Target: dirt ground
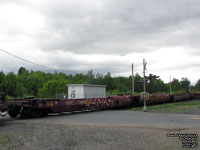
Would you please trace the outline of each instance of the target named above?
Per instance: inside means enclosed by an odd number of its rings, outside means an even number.
[[[40,124],[26,123],[14,124],[6,123],[4,124],[0,124],[0,150],[95,150],[93,149],[102,150],[170,150],[183,150],[182,145],[180,140],[176,137],[167,137],[166,135],[169,133],[194,133],[200,135],[200,128],[152,128],[124,126],[112,126],[102,125],[104,126],[95,125],[91,126],[87,125],[62,125]],[[193,150],[197,150],[197,148]]]
[[[139,126],[134,122],[127,124],[123,124],[123,121],[118,120],[114,117],[118,116],[122,120],[129,119],[131,116],[134,117],[141,113],[132,112],[110,111],[106,111],[104,112],[83,114],[58,116],[49,117],[45,118],[22,120],[19,119],[15,120],[9,119],[9,117],[6,119],[0,119],[0,150],[189,150],[189,148],[183,148],[181,140],[177,137],[169,137],[166,135],[173,134],[195,134],[200,135],[200,122],[198,127],[181,127],[183,126],[171,127],[167,126],[159,127],[151,124],[147,126]],[[105,121],[108,114],[112,114],[112,118],[117,122],[107,123],[101,123],[101,124],[97,121],[93,121],[93,123],[90,123],[86,116],[94,120],[96,119],[91,117],[98,117]],[[199,110],[191,112],[186,112],[189,114],[198,114]],[[73,119],[77,117],[79,121],[75,121],[70,123],[70,119]],[[197,148],[192,148],[191,150],[200,150],[200,143],[197,143],[199,147]],[[184,117],[181,114],[180,117]]]

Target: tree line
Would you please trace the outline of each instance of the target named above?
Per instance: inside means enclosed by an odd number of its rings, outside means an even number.
[[[66,84],[92,84],[107,85],[106,90],[107,88],[107,95],[126,94],[131,94],[132,82],[132,76],[126,77],[122,76],[116,77],[112,77],[110,71],[105,75],[99,73],[95,74],[90,69],[86,75],[81,73],[74,75],[70,75],[63,73],[58,72],[52,73],[47,73],[39,71],[28,70],[24,67],[20,67],[17,74],[13,73],[15,72],[10,72],[6,74],[4,72],[0,72],[0,91],[5,93],[10,97],[16,98],[19,97],[24,97],[33,96],[43,98],[55,98],[57,93],[58,94],[64,93],[67,94],[67,88]],[[160,79],[151,82],[147,81],[146,86],[148,92],[153,94],[160,93],[169,93],[169,83],[165,83]],[[180,93],[185,93],[189,92],[190,81],[186,78],[182,78],[180,81],[174,78],[171,83],[173,94]],[[143,78],[139,74],[135,74],[135,89],[136,95],[143,91],[143,83],[142,85]],[[191,87],[193,92],[200,90],[200,80],[198,80],[196,84]]]

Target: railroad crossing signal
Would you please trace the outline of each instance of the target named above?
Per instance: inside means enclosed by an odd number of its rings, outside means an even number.
[[[148,78],[151,84],[154,80],[156,80],[161,76],[152,75],[154,74],[149,74]]]
[[[154,74],[149,74],[149,76],[146,76],[146,78],[149,84],[150,82],[150,84],[155,80],[156,80],[161,76],[152,75]],[[142,84],[143,81],[142,80],[138,80],[137,82],[136,80],[136,84]]]
[[[154,80],[156,80],[161,76],[157,76],[155,75],[153,76]]]

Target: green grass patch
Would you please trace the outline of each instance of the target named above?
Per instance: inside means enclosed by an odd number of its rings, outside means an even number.
[[[10,137],[6,135],[7,136],[0,136],[0,146],[5,146],[11,142],[11,138]]]
[[[147,106],[147,110],[157,111],[166,112],[182,112],[191,110],[196,109],[200,109],[200,100],[194,100],[190,101],[181,102],[173,103],[161,104],[157,105]],[[137,108],[128,109],[134,111],[139,111],[143,110],[143,107],[135,107]]]

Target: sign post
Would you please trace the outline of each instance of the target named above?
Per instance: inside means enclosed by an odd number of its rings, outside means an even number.
[[[145,74],[147,62],[146,63],[145,59],[143,59],[143,85],[144,93],[146,93],[146,89],[145,78]],[[146,94],[144,97],[144,104],[143,111],[146,112],[147,111],[146,102]]]
[[[132,62],[132,93],[134,96],[134,64]]]

